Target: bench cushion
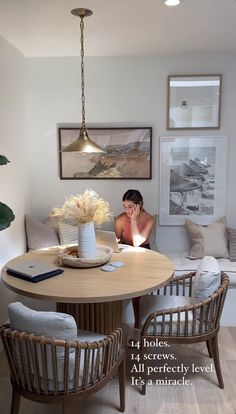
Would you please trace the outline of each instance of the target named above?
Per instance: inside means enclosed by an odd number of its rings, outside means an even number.
[[[164,251],[160,252],[162,253],[168,257],[174,262],[175,266],[175,271],[179,274],[181,274],[193,271],[197,271],[201,261],[201,259],[196,259],[194,260],[186,258],[187,251],[185,250],[183,251]],[[236,262],[232,262],[228,259],[222,258],[218,259],[217,260],[218,264],[219,262],[220,270],[226,272],[228,275],[230,279],[230,286],[236,286]]]
[[[184,306],[188,306],[192,304],[192,300],[190,297],[169,295],[146,295],[141,297],[140,302],[140,320],[142,328],[145,322],[145,321],[149,315],[153,312],[166,309],[183,307]],[[180,324],[179,322],[180,335],[184,335],[186,327],[185,316],[185,312],[180,313]],[[158,316],[156,319],[156,335],[160,334],[163,330],[162,323],[162,316]],[[169,315],[166,315],[164,325],[164,333],[168,335],[170,332],[170,319]],[[172,334],[177,334],[177,329],[178,323],[177,314],[174,314],[172,321]],[[191,332],[192,327],[193,315],[190,310],[188,313],[188,331]],[[149,326],[147,333],[152,336],[154,332],[154,319]],[[198,332],[198,326],[196,326],[196,332]]]

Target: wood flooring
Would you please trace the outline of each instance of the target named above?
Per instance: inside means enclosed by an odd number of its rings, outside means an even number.
[[[131,354],[135,355],[135,351],[129,349],[127,356],[127,379],[126,414],[133,414],[236,414],[236,327],[221,327],[219,339],[220,358],[225,387],[222,391],[218,386],[216,376],[214,372],[203,372],[195,373],[191,372],[188,377],[193,385],[156,385],[148,386],[146,396],[142,396],[139,391],[139,387],[131,385],[131,375],[130,371],[135,361],[131,361]],[[103,389],[88,399],[79,402],[74,405],[71,410],[71,414],[111,414],[119,412],[118,408],[119,404],[118,383],[115,377]],[[182,363],[187,366],[191,366],[192,363],[199,366],[209,366],[213,362],[208,356],[206,345],[204,343],[189,346],[181,345],[170,351],[174,353],[178,366]],[[10,414],[11,388],[7,364],[3,352],[0,355],[0,414]],[[61,414],[62,410],[60,406],[56,405],[46,405],[37,403],[21,398],[20,410],[19,414]],[[159,362],[155,362],[149,365],[157,366]],[[137,372],[136,376],[140,376]],[[152,351],[159,352],[160,350]]]

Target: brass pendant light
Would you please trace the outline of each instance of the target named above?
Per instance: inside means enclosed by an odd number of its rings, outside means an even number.
[[[85,106],[84,83],[84,26],[83,18],[94,14],[91,10],[83,8],[72,9],[71,13],[76,16],[80,16],[80,32],[81,36],[80,37],[81,49],[80,53],[81,59],[81,86],[82,96],[81,94],[82,102],[82,123],[80,131],[79,136],[76,140],[62,150],[65,152],[72,152],[95,153],[101,153],[106,152],[99,146],[89,137],[88,132],[86,125],[85,118]]]

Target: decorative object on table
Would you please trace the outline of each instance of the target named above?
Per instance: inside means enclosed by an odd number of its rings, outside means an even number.
[[[124,266],[124,262],[110,262],[110,263],[101,267],[101,270],[107,272],[112,272]]]
[[[89,130],[95,142],[102,143],[105,153],[92,154],[86,153],[80,154],[72,152],[64,152],[64,149],[74,141],[79,132],[78,128],[68,126],[59,128],[59,149],[60,179],[152,179],[151,165],[152,155],[152,127],[104,128],[90,128]]]
[[[96,249],[95,255],[91,258],[83,257],[78,256],[78,246],[77,245],[68,247],[60,251],[58,256],[59,258],[59,264],[62,265],[77,268],[88,268],[100,266],[108,262],[113,255],[113,251],[110,247],[98,245]]]
[[[80,38],[81,48],[80,52],[81,60],[81,88],[82,96],[81,94],[82,116],[82,123],[79,134],[75,141],[74,141],[64,148],[63,147],[63,151],[68,152],[97,153],[101,153],[105,151],[89,137],[87,128],[85,120],[85,104],[84,83],[85,85],[84,78],[84,17],[92,16],[93,12],[91,10],[83,8],[72,9],[71,13],[75,16],[80,17]]]
[[[64,221],[69,224],[76,225],[78,226],[78,258],[95,259],[97,255],[96,248],[96,241],[94,224],[100,225],[104,222],[109,221],[111,215],[109,203],[100,198],[96,192],[88,188],[82,195],[79,194],[68,197],[62,207],[57,207],[53,209],[51,216],[54,220],[57,219]]]
[[[11,223],[15,218],[14,214],[10,207],[5,204],[1,202],[0,203],[0,231],[5,229],[10,226]],[[5,156],[1,155],[0,156],[0,165],[5,165],[10,162]]]
[[[95,258],[96,256],[96,243],[95,228],[93,222],[88,222],[84,223],[80,223],[78,227],[78,235],[79,253],[80,257],[87,258]]]
[[[218,74],[219,75],[172,75],[168,76],[168,98],[167,121],[167,129],[220,129],[221,90],[222,88],[222,75]]]
[[[124,262],[118,261],[113,261],[115,262],[111,262],[110,265],[116,268],[120,268],[124,266],[125,265]]]
[[[111,264],[108,264],[103,266],[102,265],[101,270],[107,272],[112,272],[116,270],[116,269],[115,267],[110,265]]]
[[[215,221],[224,215],[225,211],[225,192],[226,170],[227,141],[226,137],[202,136],[183,136],[177,137],[160,137],[160,210],[159,219],[161,225],[184,225],[186,217],[192,219],[198,224],[207,225]]]

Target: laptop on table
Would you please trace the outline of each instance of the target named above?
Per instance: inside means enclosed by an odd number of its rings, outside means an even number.
[[[98,245],[102,245],[107,246],[113,249],[114,252],[118,252],[120,251],[116,237],[115,232],[112,231],[96,230],[96,241]]]

